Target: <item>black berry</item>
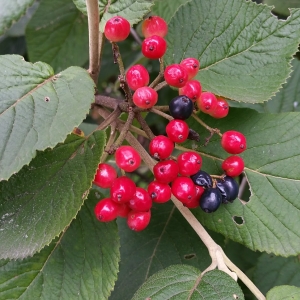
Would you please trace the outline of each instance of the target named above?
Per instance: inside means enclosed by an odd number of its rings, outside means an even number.
[[[204,171],[200,170],[195,174],[191,176],[191,178],[194,183],[194,184],[208,188],[212,187],[213,183],[212,179],[210,175]]]
[[[226,204],[229,202],[232,202],[237,198],[239,190],[239,187],[237,183],[233,178],[229,176],[225,176],[223,180],[222,179],[218,179],[217,182],[217,187],[219,190],[222,196],[222,202]]]
[[[205,190],[200,199],[200,206],[203,211],[207,213],[211,213],[216,211],[220,205],[222,201],[222,196],[218,188],[209,188]]]
[[[190,117],[193,111],[194,106],[192,100],[186,96],[184,95],[179,95],[171,100],[169,104],[169,109],[171,116],[172,116],[176,119],[184,120]]]

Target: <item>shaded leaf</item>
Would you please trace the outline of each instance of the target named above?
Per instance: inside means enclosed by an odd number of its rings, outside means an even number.
[[[42,61],[51,65],[55,72],[59,72],[66,68],[74,65],[83,66],[88,60],[88,31],[87,18],[77,10],[72,0],[43,0],[40,4],[36,12],[26,28],[26,38],[29,58],[31,62]]]
[[[19,173],[11,177],[10,181],[1,181],[0,186],[0,258],[23,258],[32,255],[50,243],[54,237],[60,234],[76,215],[88,194],[105,142],[105,133],[97,131],[87,139],[71,134],[64,143],[58,145],[52,150],[47,150],[38,154],[29,166],[25,166]]]
[[[26,0],[14,1],[0,0],[0,35],[2,35],[14,22],[18,21],[21,17],[21,16],[25,14],[27,9],[34,3],[34,0]]]
[[[200,60],[201,68],[197,76],[204,89],[233,100],[252,103],[267,101],[282,85],[290,72],[290,66],[291,56],[296,52],[300,39],[300,9],[293,9],[290,17],[287,21],[278,20],[271,12],[271,8],[266,6],[256,4],[250,1],[229,0],[198,1],[194,0],[180,7],[169,23],[169,32],[167,36],[168,48],[166,55],[166,64],[179,63],[184,57],[195,57]]]
[[[278,286],[274,288],[267,293],[267,300],[295,300],[300,298],[300,288],[292,286]]]
[[[18,172],[22,166],[29,163],[36,154],[36,150],[43,150],[49,147],[54,147],[57,143],[62,142],[73,129],[81,123],[89,109],[91,104],[94,100],[94,84],[86,70],[76,67],[71,67],[60,73],[54,76],[52,68],[47,64],[40,62],[33,64],[24,61],[21,56],[13,55],[0,56],[0,138],[1,142],[0,147],[0,180],[7,179],[14,173]]]
[[[41,251],[30,258],[14,261],[0,260],[0,299],[7,299],[80,299],[100,300],[107,299],[112,289],[117,276],[119,256],[119,241],[117,229],[115,222],[105,223],[98,222],[94,216],[94,207],[98,200],[95,196],[95,191],[91,191],[91,193],[75,219],[64,233]]]
[[[173,264],[187,264],[199,268],[204,269],[210,264],[211,260],[206,247],[201,241],[198,236],[175,207],[173,203],[169,202],[162,205],[157,204],[152,209],[152,215],[150,224],[147,229],[141,232],[134,232],[129,229],[124,219],[118,220],[118,224],[121,240],[121,254],[120,271],[115,288],[109,300],[119,300],[117,299],[127,300],[131,299],[133,294],[143,282],[155,273]]]
[[[201,271],[193,267],[185,265],[174,265],[158,272],[149,278],[134,295],[133,300],[148,299],[154,300],[181,299],[188,299],[188,297],[191,293],[191,299],[205,299],[210,300],[233,299],[244,299],[243,293],[237,283],[228,275],[222,271],[216,270],[205,273],[200,282],[198,282],[201,272]]]

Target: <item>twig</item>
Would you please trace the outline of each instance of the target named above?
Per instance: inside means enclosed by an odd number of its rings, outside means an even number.
[[[155,136],[145,120],[142,116],[140,112],[137,112],[136,114],[136,118],[139,123],[144,131],[146,133],[150,140],[152,140]]]
[[[117,105],[123,101],[114,98],[102,95],[95,95],[95,104],[103,106],[109,108],[115,109],[119,106]]]
[[[116,126],[117,126],[116,122],[113,122],[111,125],[111,129],[109,138],[106,145],[105,149],[101,157],[100,163],[101,162],[105,162],[109,154],[108,155],[108,150],[109,150],[111,146],[114,142],[117,135]]]
[[[165,81],[162,82],[156,85],[157,86],[153,89],[157,91],[163,88],[164,87],[168,86],[167,82]]]
[[[140,45],[142,44],[142,41],[134,28],[131,27],[130,30],[131,35],[132,35],[136,42]]]
[[[159,84],[164,77],[164,62],[163,58],[161,58],[159,59],[160,65],[160,70],[158,75],[154,80],[149,86],[149,87],[154,88]]]
[[[114,121],[118,118],[121,113],[121,110],[118,108],[117,108],[112,112],[111,113],[111,114],[107,116],[103,122],[95,129],[98,130],[102,130],[106,128],[108,126]]]
[[[89,67],[88,71],[92,79],[94,80],[95,84],[97,84],[99,71],[99,11],[98,0],[86,0],[87,11],[88,19],[89,41]]]
[[[152,107],[160,111],[164,112],[168,112],[169,110],[169,106],[167,105],[165,106],[156,106]]]
[[[103,49],[105,41],[104,32],[103,34],[100,30],[99,33],[99,61],[98,59],[99,73],[100,73],[101,64]]]
[[[170,121],[174,119],[173,117],[153,107],[148,111],[154,113],[161,116]]]
[[[213,134],[215,133],[222,137],[222,134],[221,134],[219,129],[215,128],[213,128],[209,126],[198,117],[196,113],[193,112],[192,115],[193,118],[200,124],[209,131]]]

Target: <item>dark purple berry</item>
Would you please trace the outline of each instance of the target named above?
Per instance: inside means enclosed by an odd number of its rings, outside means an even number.
[[[238,195],[239,189],[238,183],[231,177],[229,176],[225,176],[223,180],[222,179],[218,179],[217,182],[217,187],[219,190],[222,196],[222,202],[225,204],[229,203],[227,202],[232,202],[236,199]]]
[[[186,96],[184,95],[179,95],[171,100],[169,104],[169,111],[171,115],[172,116],[176,119],[184,120],[190,117],[193,111],[194,106],[192,100]]]
[[[222,201],[222,196],[218,188],[209,188],[205,190],[200,199],[200,206],[203,211],[207,213],[211,213],[216,211],[219,207]]]
[[[213,183],[212,179],[210,175],[204,171],[200,170],[195,174],[191,176],[191,178],[194,183],[194,184],[208,188],[212,187]]]

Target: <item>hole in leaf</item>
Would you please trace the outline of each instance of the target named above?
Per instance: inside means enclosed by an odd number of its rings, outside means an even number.
[[[50,97],[47,96],[44,98],[45,102],[49,102],[50,101]]]
[[[233,299],[239,299],[239,297],[235,294],[233,294]]]
[[[95,192],[95,195],[97,199],[100,199],[101,195],[99,194],[101,193]]]
[[[243,217],[237,216],[233,216],[233,218],[232,218],[234,222],[238,225],[243,225],[245,222]]]
[[[189,260],[194,258],[197,256],[195,255],[197,254],[194,253],[190,254],[184,255],[184,259],[185,259]]]
[[[239,190],[238,199],[240,199],[241,203],[245,205],[246,204],[250,201],[251,194],[251,190],[250,189],[249,184],[245,175],[243,174],[241,174],[239,178]]]

